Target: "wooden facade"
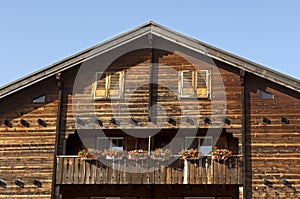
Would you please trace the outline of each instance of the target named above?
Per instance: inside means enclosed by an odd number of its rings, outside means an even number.
[[[86,199],[95,197],[144,198],[190,198],[194,197],[213,198],[298,198],[300,189],[299,167],[300,123],[299,111],[300,107],[300,85],[299,81],[189,38],[150,22],[150,23],[82,52],[1,88],[0,143],[0,198],[71,198]],[[208,154],[197,160],[183,160],[179,158],[163,166],[159,161],[139,160],[83,160],[76,156],[79,149],[99,147],[99,138],[104,136],[121,139],[123,149],[127,151],[136,149],[151,150],[168,146],[174,155],[178,155],[178,149],[186,148],[186,138],[193,136],[202,139],[209,137],[211,145],[232,150],[233,156],[223,162],[214,161]],[[136,171],[153,168],[153,170],[145,172],[130,172],[128,165]],[[188,86],[194,89],[196,94],[191,96]],[[186,88],[185,79],[191,80]]]

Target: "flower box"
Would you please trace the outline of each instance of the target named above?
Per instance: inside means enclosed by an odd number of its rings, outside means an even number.
[[[227,149],[215,147],[213,147],[213,149],[211,151],[212,158],[218,162],[222,162],[227,159],[232,155],[232,151]]]
[[[148,155],[148,152],[146,150],[140,149],[138,150],[132,150],[128,152],[128,159],[131,160],[138,160],[147,159]]]
[[[106,149],[102,150],[99,150],[95,151],[95,156],[98,158],[104,158],[108,160],[113,160],[122,159],[124,155],[124,151],[119,149]]]
[[[78,155],[79,157],[84,160],[89,160],[96,159],[95,155],[93,153],[93,149],[84,149],[80,151],[79,150]]]
[[[159,148],[158,149],[151,151],[150,156],[151,159],[159,161],[166,161],[170,159],[172,154],[171,155],[171,151],[168,149],[164,149],[166,150]]]
[[[180,154],[182,159],[185,159],[194,160],[198,159],[203,156],[202,151],[201,153],[200,149],[195,149],[191,148],[193,149],[182,150],[182,151],[178,153]]]

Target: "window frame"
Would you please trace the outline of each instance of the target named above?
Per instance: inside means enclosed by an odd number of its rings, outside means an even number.
[[[197,149],[200,149],[203,153],[204,151],[205,150],[209,150],[209,151],[205,151],[206,152],[204,153],[209,153],[210,150],[212,149],[213,145],[213,137],[211,136],[186,136],[184,141],[184,145],[185,149],[190,149],[190,146],[187,146],[187,139],[189,139],[189,138],[194,140],[197,139],[198,139],[198,144],[199,142],[199,140],[204,139],[202,140],[208,139],[212,140],[210,141],[211,145],[209,145],[199,146],[201,147]],[[204,147],[209,147],[206,149],[202,148]],[[191,143],[192,145],[193,140]]]
[[[98,140],[102,139],[103,140],[108,139],[109,141],[109,149],[116,150],[123,150],[124,152],[124,137],[97,137],[96,140],[96,149],[98,149],[101,147],[98,147]],[[114,149],[112,145],[113,144],[112,141],[113,139],[122,140],[122,149],[121,149],[118,147]]]
[[[275,96],[273,93],[263,90],[259,90],[259,99],[262,100],[272,100],[276,97]]]
[[[178,89],[178,94],[179,98],[195,98],[193,97],[200,98],[206,98],[211,99],[211,88],[212,84],[211,77],[211,70],[207,69],[201,70],[190,70],[186,69],[188,70],[179,70],[179,74]],[[184,95],[183,92],[184,79],[185,79],[183,74],[186,72],[192,72],[192,78],[191,83],[192,81],[192,85],[190,85],[193,89],[194,90],[193,94],[189,95],[190,94]],[[206,76],[206,80],[205,82],[207,91],[205,95],[197,95],[198,81],[197,83],[198,79],[197,77],[199,72],[205,72]]]
[[[123,70],[124,71],[106,72],[96,72],[95,76],[95,80],[93,88],[93,97],[95,100],[102,99],[121,99],[124,95],[124,89],[125,75],[125,71]],[[111,85],[111,75],[116,73],[119,74],[119,95],[116,96],[112,95],[112,96],[110,95]],[[104,74],[105,76],[105,96],[97,96],[96,93],[98,85],[98,81]]]
[[[36,97],[33,97],[32,99],[32,103],[35,104],[42,104],[46,103],[46,95],[42,94],[44,95],[40,95]]]

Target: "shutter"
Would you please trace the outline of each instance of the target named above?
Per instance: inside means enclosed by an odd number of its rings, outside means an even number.
[[[106,89],[107,85],[107,80],[106,82],[107,76],[106,74],[98,73],[97,74],[97,79],[96,84],[95,95],[96,99],[98,97],[102,98],[100,97],[106,97],[107,95]]]
[[[187,71],[182,71],[181,80],[181,96],[185,97],[189,97],[194,96],[195,92],[194,93],[193,82],[193,71],[191,71],[185,70]]]
[[[116,73],[111,73],[110,78],[109,96],[112,98],[116,98],[120,97],[121,89],[121,73],[119,72],[114,72]]]
[[[209,90],[208,89],[209,84],[208,83],[208,71],[206,70],[199,70],[201,71],[197,71],[196,78],[196,86],[197,96],[200,97],[208,97]]]

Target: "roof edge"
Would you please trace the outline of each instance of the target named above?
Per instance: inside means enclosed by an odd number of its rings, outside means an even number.
[[[112,37],[111,38],[91,47],[67,57],[30,74],[9,83],[1,87],[0,88],[0,98],[2,98],[50,76],[68,69],[71,67],[99,54],[105,50],[113,48],[109,45],[114,42],[124,42],[128,39],[132,39],[146,33],[150,33],[157,34],[162,37],[194,50],[221,61],[227,63],[251,73],[279,84],[286,87],[300,92],[300,81],[297,79],[246,59],[210,45],[170,29],[151,21],[148,22],[128,31],[122,33]],[[201,47],[205,48],[205,52],[201,51]]]
[[[153,29],[153,33],[159,34],[167,39],[172,36],[173,41],[179,44],[183,43],[183,44],[187,45],[192,49],[201,53],[203,53],[220,61],[225,62],[229,64],[242,69],[246,71],[254,74],[258,76],[280,84],[281,85],[300,92],[300,80],[270,68],[254,62],[231,53],[221,49],[195,39],[191,37],[187,36],[175,31],[173,31],[165,27],[155,24],[159,28]],[[177,37],[183,38],[187,41],[183,42],[177,39]],[[203,47],[206,52],[203,52],[203,50],[199,49],[199,45]]]

